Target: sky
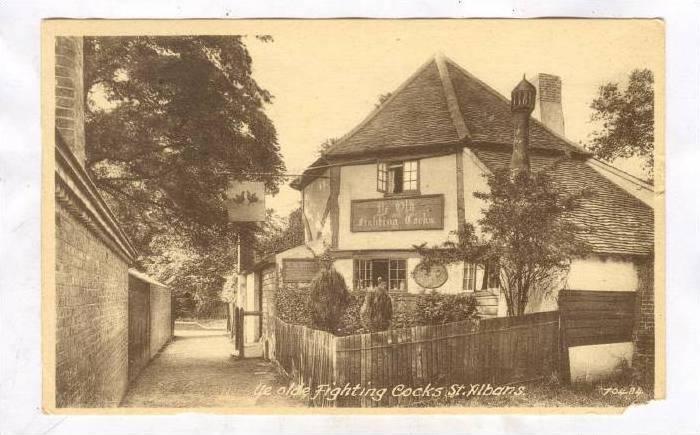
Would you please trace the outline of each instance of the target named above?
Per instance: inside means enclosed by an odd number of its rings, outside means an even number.
[[[435,53],[441,52],[507,97],[525,72],[529,78],[540,72],[558,75],[562,80],[562,99],[566,136],[575,142],[586,141],[594,127],[589,121],[591,113],[589,106],[601,84],[611,81],[624,82],[629,72],[636,68],[651,68],[657,78],[663,74],[663,28],[658,21],[614,20],[451,20],[388,21],[350,20],[337,22],[325,20],[290,23],[283,21],[266,23],[258,29],[273,36],[275,42],[263,43],[252,37],[246,40],[253,62],[253,74],[258,83],[274,95],[273,103],[266,107],[267,114],[274,122],[288,174],[299,174],[316,159],[318,146],[326,139],[342,136],[364,119],[373,108],[380,94],[393,91]],[[284,185],[276,196],[266,198],[266,206],[284,216],[299,205],[300,193]],[[638,161],[621,167],[631,173],[640,174]]]

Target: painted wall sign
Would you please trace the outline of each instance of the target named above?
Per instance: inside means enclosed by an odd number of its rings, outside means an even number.
[[[432,289],[441,287],[448,280],[448,273],[446,267],[443,265],[434,265],[428,268],[424,267],[422,264],[418,264],[413,270],[412,275],[417,284],[422,287]]]
[[[231,183],[226,193],[226,199],[225,203],[228,213],[229,221],[234,222],[260,222],[265,221],[266,216],[265,201],[265,187],[263,182],[236,181]]]
[[[351,205],[351,232],[359,232],[393,231],[410,230],[422,230],[443,229],[444,211],[444,196],[440,194],[409,197],[388,198],[365,200],[352,200]]]
[[[282,276],[284,282],[310,282],[315,276],[318,273],[320,266],[318,261],[314,259],[283,259],[282,264]]]

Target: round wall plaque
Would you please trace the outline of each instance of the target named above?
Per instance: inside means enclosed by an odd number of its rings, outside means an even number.
[[[426,267],[421,263],[414,268],[412,275],[416,283],[422,287],[432,289],[439,288],[447,281],[448,275],[447,268],[443,265],[433,265],[430,267]]]

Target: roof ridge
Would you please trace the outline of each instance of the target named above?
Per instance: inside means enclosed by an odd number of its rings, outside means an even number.
[[[388,98],[371,112],[358,124],[348,132],[337,140],[325,153],[327,155],[331,154],[334,149],[339,147],[344,141],[348,139],[373,119],[411,83],[432,63],[436,61],[435,57],[433,56],[422,64],[418,69],[393,91],[390,97]]]
[[[459,106],[454,86],[446,66],[445,61],[446,58],[442,52],[437,52],[434,57],[438,70],[440,79],[442,83],[446,101],[452,121],[460,139],[471,139],[471,135],[463,114]]]
[[[510,101],[506,97],[489,85],[475,76],[453,60],[448,57],[445,57],[445,62],[449,62],[454,67],[464,74],[469,78],[486,89],[489,92],[493,94],[510,106]],[[562,140],[577,151],[587,155],[591,155],[590,151],[575,143],[566,137],[559,134],[548,127],[542,122],[531,116],[531,120],[559,139]]]

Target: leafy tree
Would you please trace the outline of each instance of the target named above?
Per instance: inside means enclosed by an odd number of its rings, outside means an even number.
[[[318,156],[320,157],[324,156],[327,152],[334,144],[338,142],[339,138],[329,138],[325,140],[319,145],[319,149],[317,151]]]
[[[476,192],[474,196],[485,201],[487,205],[483,216],[478,222],[482,234],[478,234],[472,224],[466,222],[457,233],[457,241],[448,241],[437,247],[427,247],[425,243],[415,247],[423,258],[426,266],[459,262],[468,262],[486,264],[498,270],[501,287],[505,296],[509,316],[519,316],[524,314],[532,295],[550,285],[555,278],[567,272],[572,258],[586,253],[588,245],[575,236],[581,229],[565,218],[572,212],[586,192],[565,193],[552,183],[547,171],[532,173],[521,171],[512,175],[508,169],[501,169],[487,176],[489,193]]]
[[[591,135],[589,147],[598,158],[609,162],[618,158],[641,157],[644,161],[644,168],[649,179],[653,179],[654,147],[654,80],[653,73],[647,69],[635,69],[630,73],[627,86],[623,91],[618,83],[608,83],[600,87],[598,96],[593,100],[590,106],[594,110],[590,121],[602,123],[602,127]]]
[[[318,156],[320,157],[324,156],[329,149],[336,143],[341,139],[337,138],[328,138],[321,143],[317,152]],[[392,92],[387,92],[389,93],[384,93],[379,95],[377,102],[375,104],[375,109],[379,107],[387,100],[392,96]]]
[[[378,100],[375,104],[375,108],[378,108],[392,96],[392,94],[391,92],[387,92],[379,95]]]
[[[296,208],[285,219],[275,214],[273,210],[268,210],[267,217],[262,229],[258,234],[256,242],[256,251],[259,256],[264,256],[269,254],[283,251],[304,244],[304,229],[301,208]]]
[[[136,36],[132,37],[86,37],[84,46],[85,62],[87,170],[141,254],[141,262],[153,275],[205,300],[219,288],[235,264],[235,234],[254,234],[256,225],[228,223],[224,204],[226,187],[234,178],[264,182],[269,193],[277,191],[284,169],[274,126],[264,111],[264,106],[272,101],[272,96],[255,82],[251,74],[251,58],[241,36]]]

